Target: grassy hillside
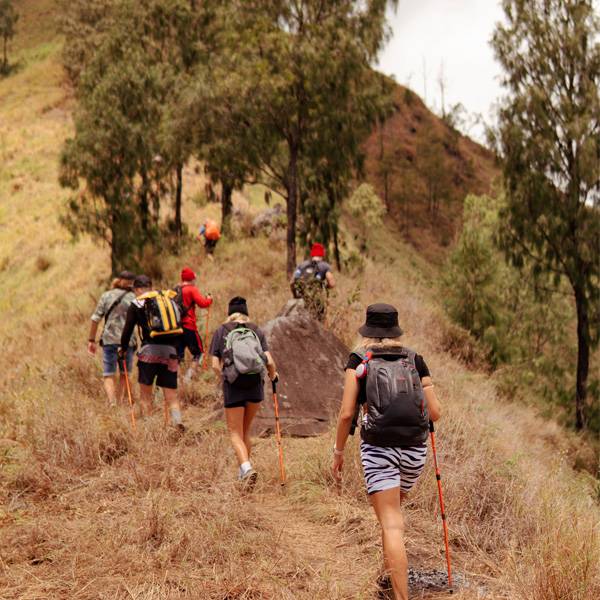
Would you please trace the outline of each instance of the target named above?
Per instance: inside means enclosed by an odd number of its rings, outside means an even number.
[[[21,600],[46,598],[341,599],[377,598],[376,580],[382,563],[378,529],[363,492],[356,445],[351,443],[343,488],[334,487],[328,470],[334,431],[317,438],[284,440],[289,486],[279,489],[275,441],[269,438],[256,441],[256,465],[262,476],[254,495],[243,495],[234,484],[235,464],[223,424],[207,422],[215,399],[215,380],[205,373],[186,395],[188,432],[179,440],[163,430],[160,413],[140,423],[136,435],[129,430],[126,410],[109,411],[101,389],[100,363],[85,354],[88,320],[109,268],[107,250],[85,238],[73,243],[57,222],[66,195],[55,182],[61,140],[70,132],[70,107],[58,64],[58,44],[49,48],[44,43],[21,50],[32,58],[17,74],[0,82],[0,313],[0,337],[6,365],[0,388],[0,598]],[[398,305],[408,344],[426,355],[445,409],[438,440],[455,568],[470,584],[454,593],[458,599],[591,600],[600,596],[600,555],[598,493],[594,480],[570,468],[583,450],[578,439],[551,423],[539,420],[529,408],[499,399],[487,375],[470,369],[443,349],[464,343],[444,320],[436,297],[436,272],[391,227],[369,242],[373,257],[351,273],[344,273],[332,301],[328,325],[350,345],[366,304],[380,299]],[[192,241],[181,257],[157,256],[167,281],[174,281],[183,263],[199,271],[201,289],[216,296],[213,326],[224,316],[229,296],[243,294],[259,324],[274,316],[287,298],[283,241],[241,237],[218,246],[215,262],[205,261]],[[406,538],[411,565],[421,570],[444,568],[443,547],[434,476],[429,466],[406,506]],[[202,188],[191,168],[186,173],[185,221],[193,228],[202,214],[217,214],[217,205],[200,208],[189,200]],[[251,192],[237,199],[239,206],[252,204]],[[444,597],[448,594],[423,593],[422,598]]]
[[[389,212],[401,229],[402,237],[432,262],[441,262],[460,227],[463,199],[470,193],[481,194],[490,192],[500,172],[491,152],[460,133],[430,111],[418,95],[408,88],[396,86],[392,113],[382,126],[376,128],[366,142],[366,175],[387,203]],[[439,207],[430,211],[431,195],[439,195]]]

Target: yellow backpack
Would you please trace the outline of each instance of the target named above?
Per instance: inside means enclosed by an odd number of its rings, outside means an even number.
[[[182,317],[182,312],[181,308],[176,300],[178,296],[177,292],[170,290],[164,290],[160,291],[151,291],[144,294],[137,299],[144,301],[144,308],[150,333],[152,338],[164,335],[172,335],[181,334],[183,331],[181,323]]]

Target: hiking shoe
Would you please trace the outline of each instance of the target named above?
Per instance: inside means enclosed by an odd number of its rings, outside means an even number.
[[[252,491],[256,483],[258,475],[257,471],[252,468],[250,468],[240,477],[240,481],[244,490],[247,491]]]
[[[181,423],[179,423],[175,425],[175,428],[176,432],[182,435],[186,432],[186,427]]]

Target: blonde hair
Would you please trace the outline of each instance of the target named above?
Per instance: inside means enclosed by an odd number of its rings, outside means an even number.
[[[118,278],[114,278],[111,284],[111,289],[133,290],[133,281],[126,279]]]
[[[245,314],[238,312],[236,312],[228,316],[224,323],[238,322],[243,323],[249,322],[250,320],[249,316]]]
[[[365,337],[360,335],[355,348],[358,351],[376,350],[392,348],[402,348],[401,336],[390,338],[383,338]]]

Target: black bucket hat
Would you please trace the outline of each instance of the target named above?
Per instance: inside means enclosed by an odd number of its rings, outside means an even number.
[[[152,287],[152,282],[150,278],[146,275],[141,274],[136,276],[133,283],[133,287],[138,289],[143,288],[148,288]]]
[[[367,307],[365,324],[360,327],[358,331],[363,337],[382,338],[393,338],[401,336],[403,332],[398,323],[398,313],[395,307],[391,305],[383,303],[377,303]]]
[[[248,309],[246,299],[238,296],[233,298],[229,301],[228,310],[228,315],[231,315],[235,313],[240,313],[248,316]]]

